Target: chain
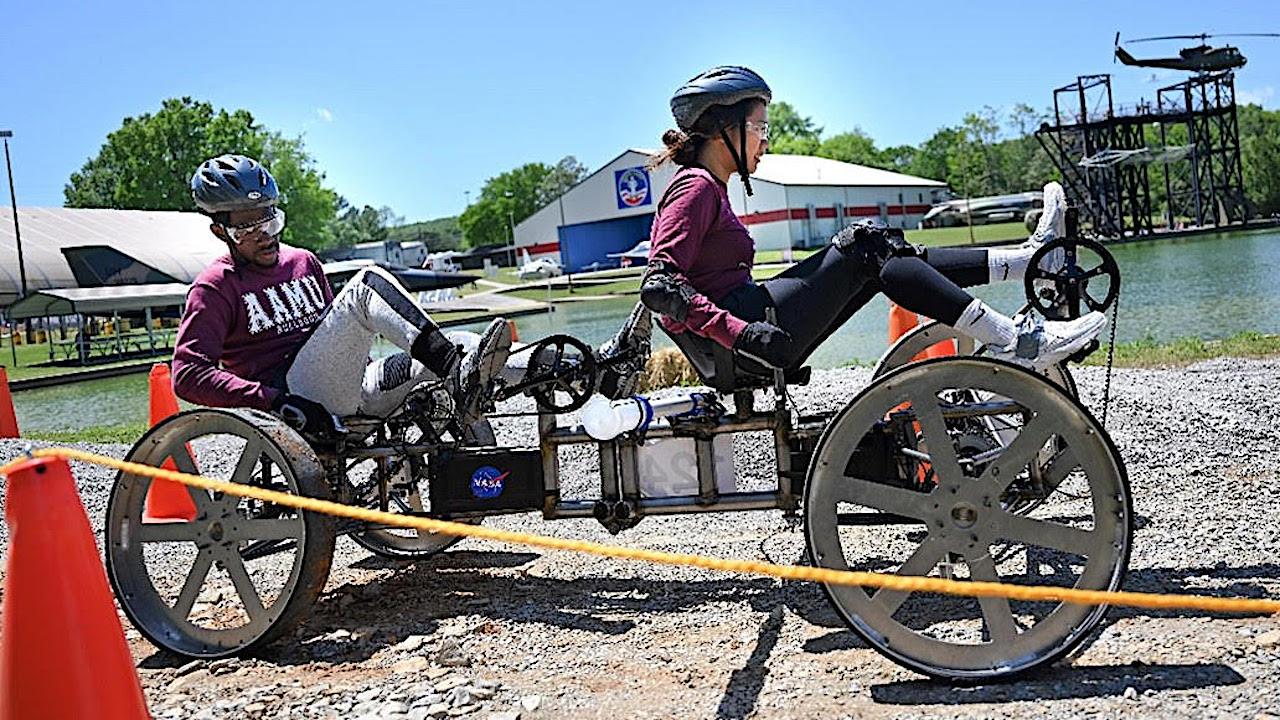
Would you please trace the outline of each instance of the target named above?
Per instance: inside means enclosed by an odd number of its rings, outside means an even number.
[[[1106,377],[1105,382],[1101,423],[1105,430],[1106,424],[1109,405],[1114,359],[1116,331],[1120,293],[1118,289],[1113,303],[1109,345],[1108,351]]]

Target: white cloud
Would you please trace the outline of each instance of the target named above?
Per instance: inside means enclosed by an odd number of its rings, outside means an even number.
[[[333,113],[327,108],[321,107],[316,109],[316,113],[320,120],[327,122],[332,122],[334,118]]]
[[[1267,86],[1257,90],[1253,90],[1237,89],[1236,96],[1237,103],[1241,105],[1248,104],[1255,104],[1263,107],[1274,104],[1268,101],[1275,96],[1275,88],[1272,86]]]

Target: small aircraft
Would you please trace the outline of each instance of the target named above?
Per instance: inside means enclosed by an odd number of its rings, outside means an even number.
[[[412,292],[431,291],[458,287],[476,281],[477,276],[459,273],[413,268],[387,263],[376,262],[370,259],[353,259],[324,263],[322,267],[335,292],[362,268],[373,265],[379,266],[393,274],[407,290]]]
[[[531,260],[527,250],[521,250],[521,258],[522,264],[518,271],[519,280],[526,280],[545,279],[563,274],[562,266],[555,260],[550,258],[541,258],[537,260]]]
[[[1133,39],[1127,42],[1142,42],[1177,39],[1199,39],[1202,44],[1179,50],[1179,57],[1155,58],[1138,59],[1134,57],[1120,46],[1120,33],[1117,31],[1115,41],[1115,58],[1124,64],[1132,66],[1163,68],[1193,72],[1214,72],[1239,68],[1246,64],[1247,60],[1238,48],[1228,45],[1221,47],[1211,47],[1203,41],[1210,37],[1244,36],[1255,37],[1280,37],[1280,33],[1250,33],[1179,35]]]

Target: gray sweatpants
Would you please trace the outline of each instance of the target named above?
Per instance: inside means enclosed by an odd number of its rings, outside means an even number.
[[[392,274],[378,267],[368,267],[357,272],[336,296],[312,334],[300,348],[286,372],[285,381],[289,392],[320,403],[337,416],[366,415],[384,417],[396,408],[413,388],[422,383],[439,379],[420,362],[411,358],[407,352],[421,332],[441,332]],[[405,351],[370,363],[367,358],[378,335]],[[450,340],[464,345],[468,338],[450,335]]]

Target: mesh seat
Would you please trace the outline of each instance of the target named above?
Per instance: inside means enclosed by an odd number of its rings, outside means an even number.
[[[773,375],[770,369],[738,355],[733,351],[710,339],[687,332],[673,332],[662,326],[663,331],[669,336],[689,361],[695,371],[705,384],[722,394],[729,394],[739,391],[768,388],[773,386]],[[789,385],[807,385],[813,372],[809,366],[784,370],[784,380]]]

